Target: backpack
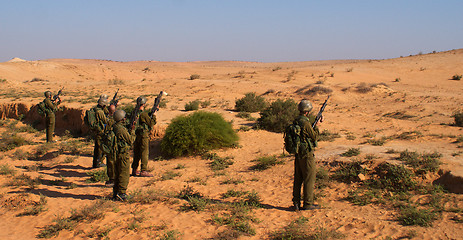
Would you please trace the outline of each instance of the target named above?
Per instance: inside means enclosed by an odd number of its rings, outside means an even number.
[[[109,126],[104,132],[101,142],[101,148],[104,153],[108,155],[114,155],[116,152],[117,144],[117,140],[116,135],[114,131],[112,126]]]
[[[295,154],[298,152],[301,141],[300,135],[301,131],[301,127],[297,124],[297,121],[294,121],[293,123],[286,127],[283,138],[284,138],[284,146],[286,151],[291,154]]]
[[[84,118],[84,122],[91,130],[95,130],[97,128],[97,124],[98,122],[96,118],[96,112],[95,108],[90,108],[92,109],[86,110]]]
[[[43,101],[37,104],[37,112],[41,115],[43,116],[46,115],[47,111],[46,107],[44,102]]]

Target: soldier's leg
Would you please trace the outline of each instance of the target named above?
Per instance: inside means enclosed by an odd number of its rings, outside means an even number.
[[[136,138],[134,142],[133,158],[132,167],[132,175],[134,175],[135,177],[141,158],[141,137],[138,135],[136,135]]]
[[[117,194],[119,191],[120,182],[121,166],[121,162],[118,156],[115,157],[115,162],[114,167],[115,165],[114,172],[114,177],[113,194],[113,199],[115,199]]]
[[[46,142],[52,142],[53,135],[53,131],[52,127],[54,124],[54,120],[51,116],[47,116],[46,119]]]
[[[141,150],[141,171],[148,171],[148,167],[149,149],[149,135],[148,137],[147,133],[145,137],[144,135],[141,141]]]
[[[306,172],[302,175],[304,175],[303,200],[304,206],[310,206],[314,204],[314,188],[316,176],[316,167],[315,160],[313,152],[308,152],[306,156],[305,167],[304,171]]]
[[[119,185],[118,190],[118,194],[126,194],[127,187],[129,183],[130,173],[130,160],[128,152],[123,154],[121,154],[120,163]]]
[[[114,156],[108,155],[106,159],[107,159],[107,174],[109,179],[109,183],[113,183],[115,179],[115,160]]]
[[[298,205],[300,204],[301,194],[301,188],[303,181],[303,179],[300,164],[301,159],[300,159],[299,155],[296,155],[294,163],[294,172],[293,191],[293,200],[292,198],[293,203],[297,203]]]
[[[101,137],[97,135],[95,135],[94,144],[93,162],[93,168],[97,168],[101,166],[102,164],[101,160],[103,153],[102,155],[101,146]]]

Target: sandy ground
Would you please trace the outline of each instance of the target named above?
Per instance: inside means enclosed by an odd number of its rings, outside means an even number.
[[[334,163],[351,159],[340,155],[350,148],[360,148],[359,160],[374,155],[374,162],[394,161],[398,154],[387,154],[391,150],[442,154],[441,170],[463,171],[462,145],[454,142],[463,135],[463,128],[454,126],[452,114],[463,107],[463,81],[450,80],[454,74],[463,74],[463,49],[439,53],[427,54],[384,60],[351,60],[275,63],[233,62],[191,62],[185,63],[142,61],[136,62],[118,62],[99,60],[56,59],[37,61],[16,61],[0,63],[0,104],[16,103],[35,104],[42,100],[44,90],[55,92],[65,86],[62,104],[69,108],[87,109],[94,105],[98,96],[103,93],[111,96],[120,88],[121,105],[130,105],[140,95],[147,95],[151,104],[161,89],[169,93],[167,106],[157,113],[158,129],[164,129],[175,116],[189,114],[183,110],[186,103],[194,100],[209,101],[210,105],[201,110],[217,112],[233,123],[235,129],[248,128],[255,122],[237,117],[233,110],[235,101],[248,92],[255,92],[269,100],[292,98],[296,101],[306,98],[310,99],[317,110],[328,94],[310,94],[306,91],[317,85],[332,90],[330,101],[320,128],[340,135],[333,141],[321,142],[315,154],[320,167],[335,171]],[[291,156],[283,156],[283,134],[253,129],[238,132],[240,147],[215,151],[220,157],[231,157],[234,163],[219,174],[209,168],[209,161],[198,157],[184,157],[166,160],[158,158],[156,141],[152,141],[150,165],[155,178],[130,178],[129,193],[154,191],[159,199],[146,204],[105,201],[99,208],[104,210],[104,216],[93,220],[86,219],[78,222],[71,228],[60,231],[56,239],[168,239],[169,233],[179,239],[203,239],[216,238],[231,227],[215,223],[212,219],[224,212],[217,203],[203,211],[181,211],[187,201],[171,196],[178,193],[188,185],[206,197],[221,202],[234,201],[220,197],[229,190],[256,192],[264,207],[253,209],[250,214],[256,221],[247,221],[255,231],[254,235],[241,234],[237,239],[265,239],[273,232],[280,230],[292,221],[305,217],[310,227],[341,233],[347,239],[462,239],[463,231],[461,216],[463,206],[461,194],[447,193],[448,201],[443,203],[460,211],[444,211],[431,227],[403,226],[397,220],[398,210],[382,204],[355,205],[344,199],[357,185],[333,181],[321,191],[317,201],[323,209],[295,212],[291,210],[293,160]],[[57,135],[57,142],[37,158],[30,157],[39,151],[44,142],[44,132],[28,131],[19,133],[30,142],[18,148],[0,153],[0,164],[15,169],[15,177],[24,174],[34,179],[40,177],[40,183],[34,186],[8,186],[14,177],[8,174],[0,175],[0,220],[0,239],[33,239],[48,226],[86,207],[99,203],[99,199],[110,196],[112,191],[101,182],[88,183],[91,161],[91,142],[84,143],[77,153],[57,152],[63,143],[77,144],[85,139]],[[263,171],[251,171],[252,159],[275,154],[284,163]],[[364,143],[370,138],[378,139],[415,131],[419,137],[408,139],[390,138],[381,146]],[[46,197],[46,210],[34,216],[18,216],[40,200],[40,194]],[[0,128],[0,133],[27,127],[24,123],[6,118]],[[440,176],[436,173],[426,176],[422,181],[428,184]],[[176,173],[172,179],[160,180],[167,172]],[[200,74],[200,79],[189,80],[192,74]],[[366,87],[373,87],[364,93],[358,90]]]

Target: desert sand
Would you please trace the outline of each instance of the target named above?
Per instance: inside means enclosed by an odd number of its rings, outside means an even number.
[[[283,153],[283,134],[250,128],[256,121],[237,117],[234,108],[235,101],[251,91],[263,96],[269,101],[292,98],[296,101],[306,98],[312,101],[317,111],[327,96],[332,95],[319,129],[340,135],[332,141],[321,141],[315,153],[318,165],[333,173],[337,163],[353,159],[340,155],[351,148],[359,148],[360,154],[357,159],[373,158],[373,162],[397,162],[397,152],[408,150],[420,153],[438,153],[442,155],[439,171],[425,175],[420,181],[429,185],[448,171],[457,177],[463,175],[463,147],[455,141],[463,135],[463,128],[455,126],[452,115],[463,108],[463,81],[451,80],[454,74],[463,74],[463,49],[380,60],[347,60],[271,63],[227,61],[209,62],[159,62],[153,61],[119,62],[104,60],[70,59],[56,59],[29,61],[16,58],[9,62],[0,63],[0,94],[1,134],[34,125],[43,130],[43,119],[28,110],[43,99],[43,92],[49,90],[55,93],[64,86],[62,99],[65,112],[57,116],[56,142],[43,151],[45,136],[43,131],[23,131],[16,133],[29,141],[20,147],[0,153],[0,165],[10,167],[16,173],[0,175],[0,239],[33,239],[57,219],[69,217],[74,212],[96,204],[111,196],[113,190],[104,186],[104,182],[88,182],[92,158],[92,142],[86,142],[81,134],[87,130],[82,125],[83,111],[95,105],[99,94],[113,95],[118,88],[122,106],[133,105],[138,95],[147,95],[150,105],[161,90],[169,92],[167,106],[157,112],[158,122],[151,142],[150,167],[155,177],[151,178],[131,177],[128,188],[129,194],[152,191],[159,198],[148,203],[135,202],[129,203],[106,201],[99,208],[104,210],[103,215],[94,220],[79,221],[71,228],[60,231],[55,239],[167,239],[171,235],[177,237],[169,239],[213,239],[230,232],[230,227],[213,221],[214,215],[219,216],[224,211],[213,207],[200,211],[180,210],[188,201],[173,197],[188,185],[209,199],[224,202],[234,199],[221,197],[228,190],[257,192],[263,207],[254,209],[249,213],[255,220],[248,222],[256,234],[241,234],[237,239],[265,239],[295,220],[304,217],[312,230],[322,229],[339,233],[346,239],[463,239],[462,213],[463,209],[462,182],[451,192],[446,193],[445,206],[457,211],[445,211],[428,227],[403,225],[397,220],[398,209],[380,204],[355,205],[345,199],[349,191],[357,188],[358,183],[344,183],[332,181],[318,193],[317,201],[323,208],[315,210],[295,212],[291,208],[293,157]],[[218,174],[209,168],[209,161],[197,156],[162,159],[159,152],[159,142],[165,129],[174,117],[191,113],[184,111],[185,104],[193,100],[209,101],[209,105],[200,110],[221,113],[227,121],[231,121],[240,138],[239,147],[214,151],[219,157],[231,157],[234,163]],[[253,171],[249,169],[258,157],[276,155],[283,163],[262,171]],[[40,180],[36,185],[11,186],[10,181],[21,174]],[[39,201],[41,195],[46,196],[45,210],[35,215],[20,215]],[[367,143],[368,139],[378,139],[387,138],[384,144],[377,146]],[[65,144],[72,145],[80,144],[75,151],[59,151]],[[413,133],[414,137],[402,139],[390,137],[404,133]],[[333,92],[309,92],[316,85]],[[198,79],[189,80],[192,74],[201,75]],[[259,118],[259,113],[252,113],[253,118]],[[166,173],[174,173],[172,178],[166,177]],[[412,200],[420,202],[422,195]]]

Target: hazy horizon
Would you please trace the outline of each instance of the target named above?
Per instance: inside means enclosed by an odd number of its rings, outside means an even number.
[[[0,62],[8,61],[15,57],[27,60],[41,60],[57,58],[84,59],[99,59],[117,61],[159,61],[172,62],[217,61],[284,62],[326,60],[365,59],[386,59],[432,52],[439,52],[462,48],[463,28],[460,17],[463,1],[402,1],[396,0],[384,2],[364,0],[354,1],[310,1],[294,0],[288,1],[264,0],[252,1],[236,0],[232,1],[194,0],[152,1],[147,0],[131,1],[114,0],[86,1],[19,0],[15,1],[2,1],[2,13],[0,17]]]

